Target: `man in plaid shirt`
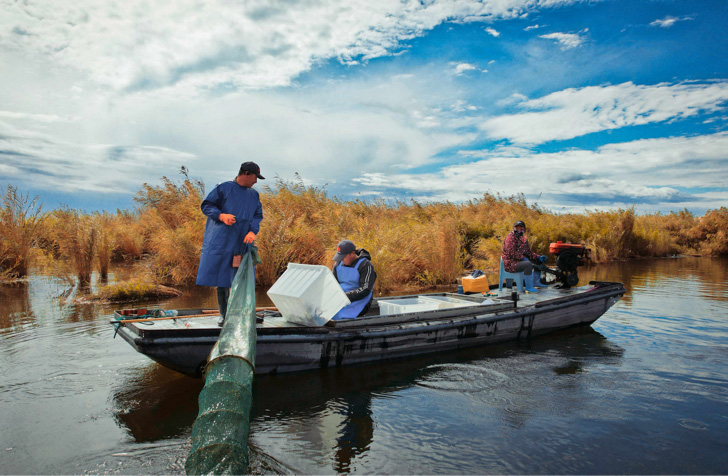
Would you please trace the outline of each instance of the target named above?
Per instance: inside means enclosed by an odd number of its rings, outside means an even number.
[[[533,252],[530,248],[525,237],[525,231],[526,229],[524,221],[517,221],[514,225],[513,230],[505,237],[502,255],[503,265],[505,270],[510,273],[523,272],[525,276],[529,276],[526,280],[526,290],[530,292],[539,292],[533,287],[530,276],[533,274],[533,264],[530,260],[538,261],[542,263],[546,263],[547,257],[543,255],[539,255]]]

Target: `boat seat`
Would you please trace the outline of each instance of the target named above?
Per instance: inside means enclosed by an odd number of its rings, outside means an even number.
[[[513,273],[507,272],[504,267],[502,256],[500,261],[499,284],[499,291],[502,291],[503,287],[503,280],[516,280],[517,289],[519,293],[524,293],[524,281],[525,277],[523,272],[519,272]]]

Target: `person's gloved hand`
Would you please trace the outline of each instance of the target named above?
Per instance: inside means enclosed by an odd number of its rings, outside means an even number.
[[[219,216],[219,220],[224,223],[224,224],[229,226],[235,224],[236,220],[234,215],[230,214],[221,213]]]
[[[547,256],[543,255],[541,255],[540,257],[539,255],[538,261],[541,263],[545,263],[547,260]]]
[[[244,243],[249,244],[253,243],[254,239],[255,241],[256,235],[251,231],[249,231],[244,238]]]

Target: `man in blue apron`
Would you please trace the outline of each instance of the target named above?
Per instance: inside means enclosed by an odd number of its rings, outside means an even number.
[[[215,186],[202,203],[201,208],[207,218],[196,284],[217,287],[218,304],[221,316],[219,323],[221,326],[225,317],[230,288],[240,262],[233,257],[245,254],[257,236],[263,216],[262,207],[258,192],[252,188],[258,179],[264,179],[257,164],[253,162],[246,162],[241,165],[239,173],[234,180],[223,182]]]
[[[373,296],[373,289],[376,279],[376,273],[371,262],[369,253],[365,249],[357,250],[354,243],[348,240],[343,240],[337,246],[337,252],[333,258],[336,263],[333,269],[334,274],[351,303],[339,311],[331,320],[353,319],[364,314],[369,310]]]

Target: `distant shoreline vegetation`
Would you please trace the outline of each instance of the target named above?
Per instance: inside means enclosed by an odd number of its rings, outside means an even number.
[[[381,201],[345,201],[327,196],[323,189],[304,185],[300,179],[290,182],[277,179],[274,186],[260,187],[265,216],[256,242],[263,262],[257,268],[257,283],[264,286],[273,284],[291,262],[330,265],[336,242],[346,238],[370,252],[378,274],[377,290],[381,293],[405,286],[430,286],[454,283],[467,269],[498,270],[503,239],[517,219],[526,221],[528,239],[535,252],[548,255],[548,244],[557,241],[582,243],[591,248],[593,261],[601,262],[642,257],[657,257],[684,254],[708,256],[728,255],[728,208],[722,207],[698,217],[686,210],[665,214],[635,215],[634,208],[611,211],[589,211],[579,214],[558,214],[526,202],[522,195],[503,197],[487,193],[463,204],[403,202],[388,205]],[[42,204],[11,185],[4,192],[0,206],[0,283],[24,279],[31,265],[49,267],[87,288],[93,271],[97,271],[104,282],[111,262],[145,262],[135,279],[154,285],[194,285],[206,219],[199,208],[205,194],[203,182],[190,179],[184,166],[179,183],[163,176],[159,185],[145,184],[135,196],[136,209],[88,213],[66,207],[44,212]]]

